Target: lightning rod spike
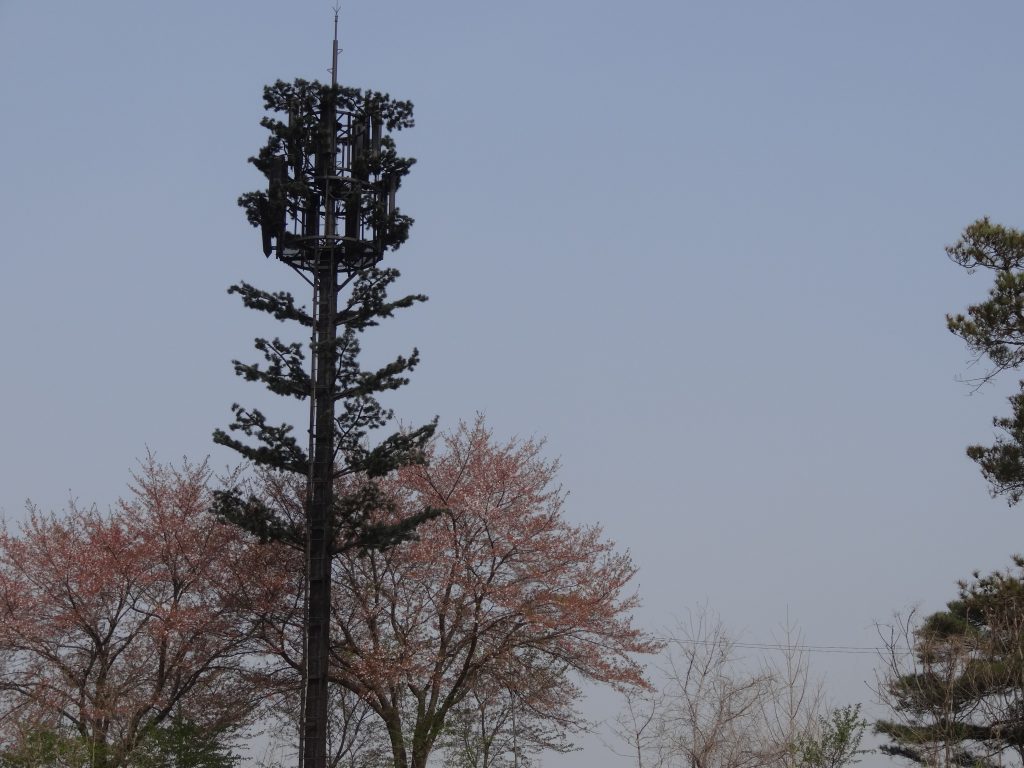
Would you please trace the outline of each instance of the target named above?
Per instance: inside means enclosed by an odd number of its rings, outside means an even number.
[[[332,51],[332,87],[337,87],[337,77],[338,55],[339,51],[338,42],[338,25],[340,5],[334,5],[334,35]]]

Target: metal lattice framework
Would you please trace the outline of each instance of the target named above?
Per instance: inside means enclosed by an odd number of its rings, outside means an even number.
[[[252,162],[267,176],[268,189],[241,197],[250,221],[261,228],[265,256],[274,256],[303,275],[313,288],[308,489],[306,516],[306,604],[300,763],[305,768],[326,768],[331,573],[336,442],[335,413],[338,361],[339,295],[361,273],[375,266],[387,251],[405,241],[411,221],[396,209],[395,195],[413,160],[398,157],[389,132],[412,125],[411,105],[380,94],[337,86],[338,45],[335,33],[331,86],[298,80],[293,83],[278,82],[266,90],[266,106],[269,112],[286,115],[286,120],[263,118],[271,138]]]
[[[314,115],[290,113],[287,146],[283,153],[274,157],[268,169],[270,214],[262,227],[264,252],[300,270],[311,272],[319,268],[326,259],[345,271],[357,271],[376,264],[392,241],[389,232],[397,217],[395,198],[400,175],[388,166],[382,136],[385,118],[367,112],[357,113],[348,110],[344,91],[338,89],[333,94],[325,92]],[[336,99],[343,103],[340,109],[332,110],[330,102]],[[319,152],[309,153],[304,148],[319,147]],[[338,232],[334,226],[337,221],[343,224]]]

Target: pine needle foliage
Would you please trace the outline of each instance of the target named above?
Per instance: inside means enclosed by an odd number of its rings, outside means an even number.
[[[960,766],[982,768],[1002,765],[1011,754],[1024,759],[1024,559],[1015,556],[1013,568],[983,576],[976,572],[971,580],[960,583],[959,598],[948,603],[946,609],[926,617],[898,639],[900,644],[878,692],[897,718],[875,722],[875,732],[890,739],[880,751],[922,765]]]
[[[370,522],[389,503],[376,482],[398,468],[424,462],[424,450],[437,422],[392,434],[371,444],[370,435],[393,421],[393,412],[379,403],[378,395],[404,386],[420,358],[416,349],[377,369],[364,369],[359,360],[361,334],[397,313],[427,299],[416,293],[393,299],[387,293],[399,276],[398,270],[382,267],[375,261],[339,273],[342,297],[336,312],[337,339],[333,342],[334,476],[348,490],[334,499],[329,534],[334,553],[351,548],[382,548],[408,537],[416,525],[436,513],[428,511],[388,526]],[[291,83],[279,81],[265,89],[264,100],[268,115],[260,123],[270,132],[265,146],[249,161],[268,177],[268,189],[243,194],[238,201],[250,223],[266,232],[283,232],[285,214],[324,196],[320,172],[289,178],[282,168],[322,162],[327,110],[337,109],[360,118],[368,117],[392,131],[413,126],[412,104],[375,92],[297,80]],[[217,429],[212,438],[265,470],[309,477],[311,463],[305,440],[299,439],[292,424],[272,422],[261,410],[233,404],[233,419],[227,430]],[[232,361],[237,375],[284,397],[307,401],[314,390],[307,362],[307,343],[257,337],[255,347],[263,359],[259,362]],[[260,498],[238,487],[217,492],[213,512],[264,541],[279,541],[296,548],[305,546],[304,520],[287,515]],[[228,289],[246,305],[300,331],[313,329],[316,318],[287,291],[267,291],[241,281]],[[394,251],[407,239],[412,219],[396,210],[389,211],[369,198],[355,201],[363,221],[379,233],[381,251]],[[377,151],[358,154],[352,160],[359,173],[373,173],[389,180],[395,190],[415,160],[398,156],[392,137],[384,135]]]
[[[962,313],[947,315],[947,326],[951,332],[963,339],[977,362],[986,359],[991,366],[982,375],[969,381],[977,387],[988,382],[1001,372],[1020,369],[1024,363],[1024,232],[994,223],[983,217],[965,228],[960,239],[946,250],[951,259],[972,274],[980,269],[993,271],[995,280],[985,300],[970,306]],[[993,496],[1003,496],[1012,506],[1024,498],[1024,381],[1020,391],[1009,398],[1012,415],[992,419],[998,434],[992,446],[972,445],[967,448],[968,457],[977,462]]]

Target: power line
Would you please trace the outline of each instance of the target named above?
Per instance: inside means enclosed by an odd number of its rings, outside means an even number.
[[[661,637],[660,640],[681,645],[698,645],[702,646],[725,645],[734,648],[785,652],[786,651],[796,651],[809,653],[832,654],[872,655],[887,654],[894,650],[887,647],[834,645],[786,644],[782,643],[718,641],[711,640],[683,639],[675,637]],[[910,652],[911,648],[907,648],[905,652]],[[895,649],[903,653],[904,649]]]

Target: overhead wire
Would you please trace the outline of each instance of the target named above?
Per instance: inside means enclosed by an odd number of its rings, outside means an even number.
[[[780,651],[778,652],[793,651],[827,654],[867,654],[876,655],[889,653],[892,649],[882,646],[817,645],[758,642],[728,641],[727,645],[734,648],[756,650]],[[659,637],[661,641],[683,645],[689,645],[708,646],[722,644],[721,641],[679,638],[671,637]],[[896,650],[902,652],[911,649],[897,648]]]

